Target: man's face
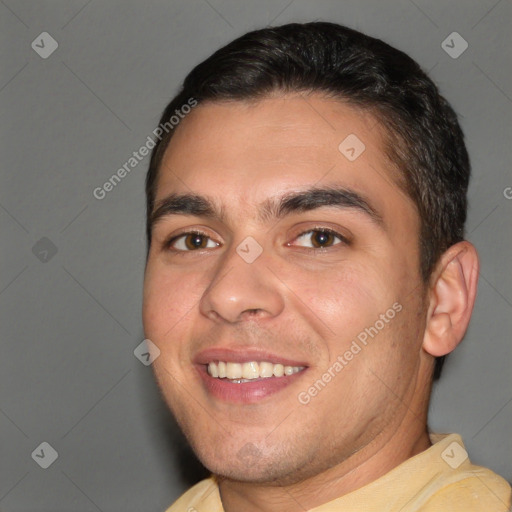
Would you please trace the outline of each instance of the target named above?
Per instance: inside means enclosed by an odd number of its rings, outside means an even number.
[[[384,155],[382,130],[373,117],[341,103],[316,96],[292,95],[252,102],[200,104],[177,128],[164,157],[158,181],[155,210],[162,206],[153,227],[145,280],[143,317],[146,335],[162,352],[153,364],[156,377],[165,398],[199,458],[214,473],[243,481],[292,482],[316,474],[364,449],[368,454],[399,428],[417,387],[424,322],[418,246],[419,220],[414,204],[396,185],[390,163]],[[230,379],[214,376],[225,368]]]

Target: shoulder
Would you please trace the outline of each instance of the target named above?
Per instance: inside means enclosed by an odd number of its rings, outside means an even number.
[[[421,508],[421,512],[506,512],[510,510],[511,502],[511,488],[508,482],[489,469],[472,465],[457,474],[456,478],[451,478],[432,495]]]

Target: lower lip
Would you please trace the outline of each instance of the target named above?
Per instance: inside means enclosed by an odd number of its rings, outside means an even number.
[[[255,403],[265,398],[274,394],[295,382],[299,377],[303,375],[306,369],[288,376],[263,378],[249,382],[239,383],[233,383],[226,379],[222,379],[211,377],[208,373],[205,365],[197,365],[197,368],[208,392],[215,397],[224,401],[241,404],[246,404]]]

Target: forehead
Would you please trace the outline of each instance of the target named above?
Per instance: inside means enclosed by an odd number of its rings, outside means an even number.
[[[303,95],[294,94],[253,101],[212,102],[199,105],[179,125],[168,146],[160,168],[155,202],[171,193],[198,193],[210,196],[217,194],[229,199],[229,206],[247,209],[249,205],[260,203],[268,196],[314,186],[341,186],[375,197],[384,207],[386,202],[397,201],[410,202],[397,185],[395,171],[385,152],[385,139],[383,129],[372,114],[339,101],[313,94]]]

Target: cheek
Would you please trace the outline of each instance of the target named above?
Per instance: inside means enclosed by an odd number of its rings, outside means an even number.
[[[168,267],[158,262],[154,263],[148,262],[144,283],[143,307],[142,312],[145,337],[149,339],[157,345],[160,350],[160,355],[152,365],[155,377],[170,407],[174,410],[180,389],[180,382],[183,382],[183,372],[190,372],[191,368],[188,357],[188,348],[184,340],[189,339],[190,323],[187,319],[187,315],[196,301],[196,297],[189,298],[190,290],[194,288],[184,284],[183,276],[176,272],[171,272]]]
[[[151,274],[147,274],[145,278],[144,285],[143,312],[143,321],[145,333],[150,339],[163,329],[169,321],[169,316],[173,316],[171,295],[165,291],[169,288],[161,280],[154,278]]]
[[[184,318],[193,305],[197,300],[196,294],[191,294],[190,290],[198,289],[193,282],[182,274],[175,272],[158,263],[153,264],[149,261],[144,280],[143,309],[143,322],[146,335],[150,338],[161,339],[170,335],[170,329],[174,330],[179,329],[179,320]]]
[[[417,338],[417,313],[410,311],[411,297],[407,297],[404,291],[410,286],[404,267],[390,268],[388,261],[375,262],[363,261],[361,262],[345,262],[344,268],[322,273],[295,273],[295,283],[294,288],[303,290],[300,299],[316,314],[309,317],[323,330],[317,330],[324,342],[324,356],[318,359],[319,370],[325,371],[324,366],[331,364],[357,342],[361,348],[353,361],[350,353],[351,379],[357,380],[360,386],[365,387],[359,376],[351,372],[366,366],[381,368],[386,367],[386,373],[396,374],[396,367],[405,364],[405,360],[414,356],[410,348],[404,345],[403,340]]]
[[[303,290],[300,297],[318,316],[332,330],[331,334],[338,335],[343,334],[343,338],[350,337],[359,329],[363,328],[370,320],[375,321],[379,313],[383,312],[394,302],[388,286],[384,284],[378,275],[366,266],[351,264],[346,264],[344,268],[326,272],[313,274],[309,273],[295,275],[295,288]],[[384,307],[384,311],[379,310]]]

